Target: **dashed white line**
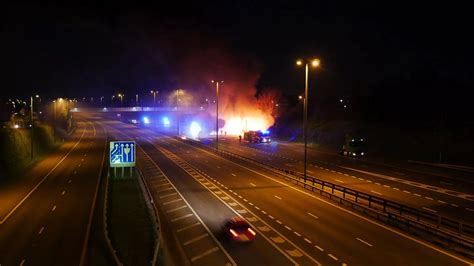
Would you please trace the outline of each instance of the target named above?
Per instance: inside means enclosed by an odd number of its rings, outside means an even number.
[[[41,235],[44,229],[44,225],[42,228],[41,226],[40,232],[39,230],[38,234]]]
[[[24,259],[23,259],[20,264],[20,266],[23,266],[26,260]]]
[[[328,256],[337,261],[338,261],[338,258],[331,254],[328,254]]]
[[[334,180],[341,183],[344,183],[344,181],[337,179]]]
[[[319,219],[319,217],[313,214],[308,212],[307,214],[311,216],[316,219]]]
[[[322,252],[324,251],[324,249],[317,245],[315,245],[316,248]]]
[[[282,198],[276,195],[274,195],[274,197],[280,200],[282,200]]]
[[[52,209],[52,211],[55,211],[56,207],[56,205],[54,205]]]
[[[411,194],[411,192],[409,191],[404,190],[403,192],[406,193]]]
[[[252,183],[250,183],[251,186],[256,187],[256,185]]]
[[[401,189],[397,188],[393,187],[394,190],[399,190]]]
[[[371,190],[371,192],[375,194],[382,195],[382,193],[375,191]]]
[[[375,183],[375,184],[380,185],[382,185],[380,183],[376,182]]]
[[[382,185],[385,187],[390,188],[390,186],[388,185]]]
[[[459,207],[459,206],[455,204],[451,204],[451,206],[455,207]]]
[[[282,222],[278,220],[275,221],[279,224],[282,224]]]
[[[65,195],[66,191],[64,189],[61,194],[64,195]]]
[[[413,195],[420,197],[422,196],[419,194],[414,193]]]
[[[363,240],[359,238],[356,238],[357,240],[371,247],[374,246],[372,244],[368,243],[368,242]]]
[[[439,204],[440,203],[444,204],[447,203],[441,200],[438,200]]]
[[[294,234],[300,237],[301,237],[301,234],[297,233],[299,232],[294,231]]]
[[[273,220],[275,218],[273,216],[269,215],[268,216],[269,218]]]
[[[429,197],[424,197],[429,200],[433,200],[433,198]]]
[[[293,230],[288,226],[285,225],[284,227],[288,230],[292,231],[290,230]]]
[[[310,244],[312,243],[309,239],[305,238],[304,239],[305,241]]]
[[[466,206],[466,210],[473,212],[474,212],[474,209],[468,208]]]
[[[232,173],[230,174],[235,177],[236,177],[236,174]]]
[[[424,207],[423,207],[421,208],[435,213],[438,211],[428,208]]]

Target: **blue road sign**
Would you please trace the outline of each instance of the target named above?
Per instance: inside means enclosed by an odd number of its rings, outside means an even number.
[[[109,159],[110,167],[130,167],[135,166],[136,159],[136,155],[135,150],[136,145],[134,141],[111,141],[110,146]]]

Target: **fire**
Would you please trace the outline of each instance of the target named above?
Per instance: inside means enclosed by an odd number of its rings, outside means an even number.
[[[224,118],[226,122],[224,128],[221,130],[226,131],[228,135],[238,135],[250,130],[265,130],[269,128],[273,123],[273,119],[266,119],[264,115],[257,117],[229,117],[231,118],[226,117]]]

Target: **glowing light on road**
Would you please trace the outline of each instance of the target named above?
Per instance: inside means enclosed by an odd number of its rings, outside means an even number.
[[[195,121],[193,121],[190,126],[190,134],[192,138],[197,138],[199,134],[202,130],[201,126]]]
[[[143,116],[143,120],[144,124],[150,124],[150,122],[149,118],[145,116],[144,118]]]
[[[168,117],[163,117],[162,121],[164,126],[167,127],[170,125],[170,121]]]

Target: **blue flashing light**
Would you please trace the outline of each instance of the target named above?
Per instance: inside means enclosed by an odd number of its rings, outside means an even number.
[[[170,121],[168,117],[163,117],[162,120],[164,126],[169,126],[170,125]]]
[[[143,120],[144,124],[150,124],[150,122],[149,118],[145,116],[144,118],[143,116]]]
[[[268,130],[262,130],[261,132],[264,134],[270,134],[270,131]]]

